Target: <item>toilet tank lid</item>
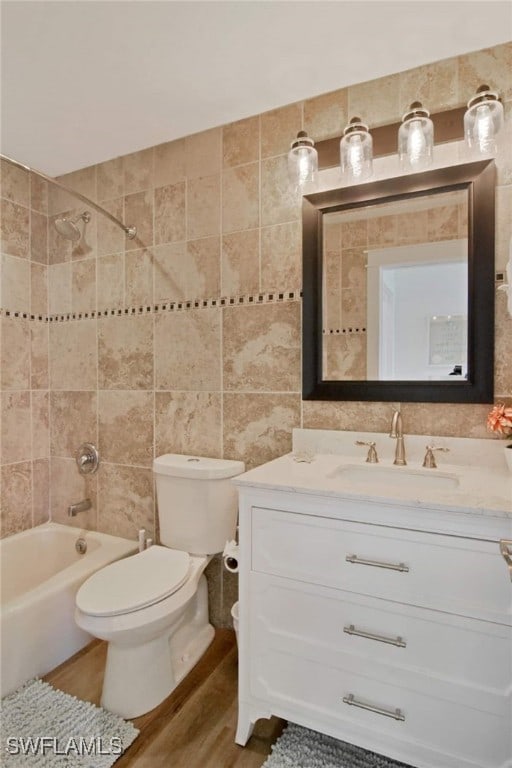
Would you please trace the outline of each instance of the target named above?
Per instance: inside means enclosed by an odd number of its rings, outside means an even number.
[[[154,459],[153,465],[153,469],[156,474],[161,474],[178,477],[202,479],[218,479],[234,477],[244,472],[245,467],[243,462],[234,460],[230,460],[174,454],[166,454]]]

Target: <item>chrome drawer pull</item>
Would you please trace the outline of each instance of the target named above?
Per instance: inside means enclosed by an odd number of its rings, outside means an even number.
[[[403,563],[388,563],[380,561],[371,560],[360,558],[356,555],[346,555],[346,561],[354,564],[358,564],[382,568],[394,570],[402,572],[409,572],[409,567]]]
[[[375,634],[356,629],[354,625],[352,624],[343,628],[343,632],[349,634],[381,642],[403,648],[406,648],[406,643],[399,635],[395,638]]]
[[[389,710],[377,706],[362,702],[354,698],[354,694],[350,694],[343,697],[343,702],[349,705],[355,706],[375,713],[401,721],[405,721],[405,716],[400,709]]]
[[[500,552],[504,559],[508,567],[511,580],[512,582],[512,540],[508,540],[502,539],[500,542]]]

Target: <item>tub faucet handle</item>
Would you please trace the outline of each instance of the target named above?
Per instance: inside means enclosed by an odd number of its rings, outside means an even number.
[[[83,443],[78,449],[75,457],[78,468],[80,474],[92,474],[97,471],[99,464],[99,453],[95,445],[91,443]]]

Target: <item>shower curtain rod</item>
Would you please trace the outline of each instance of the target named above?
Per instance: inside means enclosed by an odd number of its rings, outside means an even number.
[[[0,158],[17,167],[35,174],[43,179],[82,201],[104,215],[121,228],[129,239],[135,238],[137,231],[136,227],[126,225],[103,208],[82,194],[75,191],[53,178],[47,175],[42,172],[23,164],[5,155],[0,153]]]

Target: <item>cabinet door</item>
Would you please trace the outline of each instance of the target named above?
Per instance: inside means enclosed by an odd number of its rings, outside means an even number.
[[[252,545],[251,562],[253,570],[368,595],[512,625],[512,588],[497,543],[367,524],[362,524],[262,508],[252,508]]]

